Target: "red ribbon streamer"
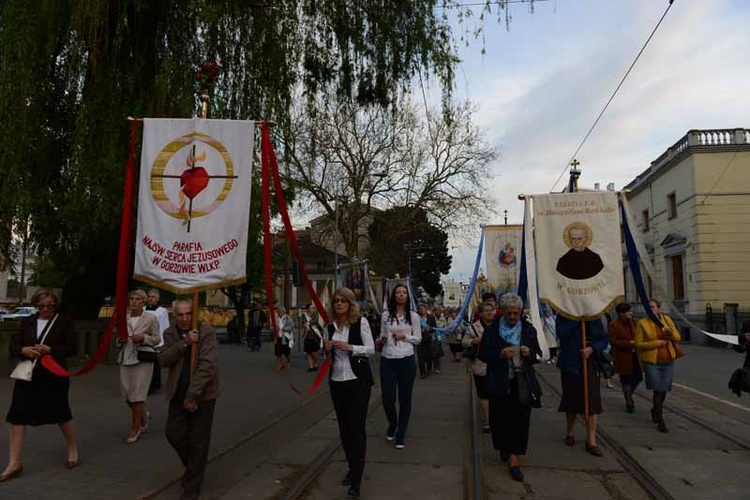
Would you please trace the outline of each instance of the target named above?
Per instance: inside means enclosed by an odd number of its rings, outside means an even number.
[[[319,313],[325,324],[329,323],[326,309],[320,300],[307,274],[302,256],[292,226],[284,197],[276,156],[271,142],[268,124],[263,122],[261,132],[262,182],[262,206],[264,229],[264,248],[266,284],[272,326],[275,340],[277,335],[273,314],[273,298],[270,229],[270,184],[269,177],[272,176],[276,193],[277,204],[282,218],[292,251],[297,259],[302,277],[308,291]],[[306,392],[310,394],[316,390],[327,376],[331,363],[331,359],[326,359],[320,369],[313,383]],[[302,393],[290,383],[292,390],[298,394]]]
[[[133,195],[135,182],[135,165],[137,130],[137,121],[133,120],[131,125],[130,146],[128,161],[125,174],[123,205],[116,277],[116,290],[115,309],[106,329],[100,345],[88,363],[79,371],[75,373],[70,373],[58,364],[52,356],[46,355],[41,358],[42,365],[53,374],[63,377],[79,376],[89,372],[106,356],[112,339],[113,330],[116,324],[119,338],[123,339],[127,338],[127,317],[126,312],[128,301],[128,275],[130,267],[131,253],[130,245],[132,230]]]

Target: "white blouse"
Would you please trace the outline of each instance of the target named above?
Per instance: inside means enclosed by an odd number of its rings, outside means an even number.
[[[414,355],[414,347],[420,343],[422,338],[421,333],[420,318],[417,312],[411,310],[410,314],[411,324],[407,323],[403,315],[398,315],[392,322],[388,311],[384,310],[381,320],[381,337],[387,337],[386,343],[383,346],[382,357],[390,359],[398,359]],[[403,340],[396,340],[394,336],[397,333],[404,333],[407,337]]]
[[[333,358],[331,368],[331,381],[340,382],[357,379],[351,367],[350,356],[360,356],[367,357],[375,352],[371,329],[366,318],[362,317],[360,320],[360,328],[363,345],[352,345],[354,351],[350,352],[337,349],[333,349]],[[340,330],[335,321],[333,323],[335,330],[332,337],[332,341],[341,341],[349,343],[349,325],[345,325]]]

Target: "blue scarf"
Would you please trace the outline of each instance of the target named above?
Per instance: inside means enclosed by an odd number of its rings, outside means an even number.
[[[499,324],[500,328],[500,335],[504,341],[510,345],[515,346],[521,345],[520,344],[522,328],[522,322],[519,318],[515,325],[511,326],[506,322],[504,318],[501,318]]]

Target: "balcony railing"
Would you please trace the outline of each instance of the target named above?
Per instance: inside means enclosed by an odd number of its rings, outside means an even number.
[[[696,146],[725,146],[741,144],[750,144],[750,129],[741,129],[691,130],[683,137],[672,146],[665,151],[659,158],[652,162],[650,171],[654,171],[689,147]]]

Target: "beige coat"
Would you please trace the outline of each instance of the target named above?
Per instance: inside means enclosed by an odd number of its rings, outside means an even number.
[[[185,398],[197,403],[216,399],[220,394],[218,376],[218,365],[217,342],[215,331],[209,325],[201,324],[199,328],[199,340],[197,346],[198,351],[195,369]],[[167,390],[167,397],[170,402],[175,393],[186,353],[189,348],[184,340],[180,339],[177,327],[173,325],[163,332],[164,345],[159,352],[159,358],[161,366],[169,369],[166,386]]]
[[[461,342],[462,346],[466,348],[473,344],[472,343],[473,339],[478,338],[481,340],[483,334],[484,328],[481,321],[477,321],[467,328]],[[474,375],[481,376],[486,376],[487,367],[485,363],[477,358],[475,358],[471,363],[472,371]]]

